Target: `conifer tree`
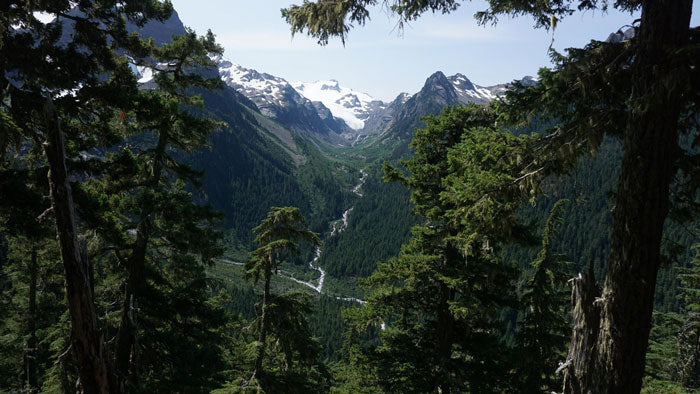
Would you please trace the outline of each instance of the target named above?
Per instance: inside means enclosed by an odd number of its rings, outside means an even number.
[[[0,89],[3,136],[1,140],[3,158],[9,148],[30,142],[36,150],[42,149],[48,164],[52,214],[55,220],[65,274],[67,295],[72,325],[71,349],[78,362],[80,372],[79,391],[91,393],[119,391],[97,320],[87,260],[78,246],[75,206],[68,175],[70,162],[77,152],[89,150],[114,135],[108,126],[116,108],[123,107],[130,92],[135,92],[135,82],[128,66],[115,55],[115,49],[142,52],[142,42],[128,35],[124,17],[139,24],[149,19],[167,17],[171,10],[170,4],[151,0],[124,1],[119,7],[112,2],[79,2],[74,13],[72,2],[56,0],[38,3],[15,1],[3,1],[0,25]],[[56,15],[53,23],[43,24],[34,16],[37,11]],[[68,24],[73,34],[66,33]]]
[[[113,2],[70,2],[57,0],[35,3],[9,1],[2,4],[0,52],[1,125],[0,152],[4,174],[27,168],[7,159],[29,154],[48,164],[51,195],[50,208],[41,217],[55,218],[66,281],[71,332],[71,353],[77,358],[79,392],[167,391],[199,391],[216,386],[216,372],[221,369],[219,329],[227,317],[211,300],[203,266],[220,253],[219,235],[211,225],[220,217],[208,207],[200,205],[189,189],[202,176],[181,161],[186,154],[203,147],[215,122],[200,116],[201,99],[191,93],[193,88],[206,89],[221,86],[218,78],[204,76],[212,64],[207,55],[221,51],[210,35],[200,39],[191,31],[171,45],[155,49],[152,43],[126,31],[127,21],[139,26],[152,19],[165,20],[172,11],[171,3],[148,0]],[[126,313],[143,312],[141,326],[127,326],[109,347],[104,335],[114,334],[96,318],[99,307],[110,313],[121,303]],[[132,64],[155,68],[157,90],[138,90]],[[126,292],[115,305],[112,290],[119,287],[121,266],[127,270]],[[71,386],[72,372],[55,371],[48,380],[66,387]],[[56,331],[51,350],[66,358],[61,335]],[[44,24],[35,18],[36,11],[56,16],[53,22]],[[147,148],[151,136],[156,136],[156,148]],[[201,363],[189,364],[188,357],[198,358]],[[72,183],[78,173],[84,184]],[[28,210],[33,219],[41,214]]]
[[[490,161],[499,159],[500,151],[486,149],[485,141],[496,140],[503,142],[502,149],[521,140],[511,134],[495,131],[493,113],[482,107],[446,108],[440,116],[424,118],[427,128],[416,130],[411,146],[416,150],[411,159],[401,163],[409,174],[385,164],[386,179],[400,181],[410,189],[415,213],[424,217],[424,222],[412,229],[413,236],[397,257],[379,265],[366,283],[372,291],[364,307],[350,313],[353,330],[359,337],[378,329],[381,344],[368,346],[358,343],[362,361],[369,363],[380,386],[386,391],[409,392],[457,391],[490,392],[509,389],[512,363],[508,346],[502,340],[505,327],[500,314],[505,307],[515,307],[514,290],[515,269],[498,258],[498,250],[505,241],[527,241],[526,228],[502,213],[517,208],[517,204],[505,205],[496,200],[484,201],[480,199],[489,181],[512,178],[510,160],[500,160],[500,165],[492,166]],[[475,151],[472,163],[460,163],[454,159],[461,148]],[[470,204],[455,204],[457,196]],[[457,179],[465,179],[460,185],[451,183]],[[511,229],[510,235],[503,235],[502,229]],[[465,171],[471,172],[468,177],[460,177]]]
[[[50,375],[51,363],[62,364],[56,358],[65,348],[55,354],[45,339],[45,333],[57,329],[57,322],[64,308],[60,264],[57,258],[57,246],[52,237],[51,224],[47,219],[49,202],[45,197],[47,193],[46,169],[36,155],[28,154],[23,156],[16,155],[10,160],[0,162],[0,217],[0,232],[6,234],[3,238],[5,242],[4,262],[0,268],[0,288],[0,310],[4,318],[0,330],[3,334],[0,343],[1,352],[6,356],[0,364],[0,380],[4,382],[0,387],[17,391],[38,392]]]
[[[569,278],[568,268],[571,263],[567,262],[564,255],[553,253],[551,249],[553,240],[563,220],[563,207],[569,200],[560,200],[555,204],[547,221],[542,239],[542,248],[532,264],[534,271],[530,274],[525,286],[525,290],[521,298],[521,303],[525,310],[524,320],[519,324],[519,330],[516,336],[516,350],[520,358],[519,378],[522,391],[532,393],[557,391],[561,386],[561,377],[554,376],[558,362],[563,363],[570,332],[569,315],[567,311],[570,304],[570,292],[566,283]]]
[[[245,264],[246,278],[255,283],[263,279],[264,290],[257,323],[259,336],[256,344],[256,354],[250,383],[258,381],[265,375],[263,362],[266,354],[267,338],[273,325],[291,324],[303,328],[303,313],[308,307],[289,296],[273,298],[270,289],[270,282],[273,274],[277,274],[279,265],[291,255],[299,253],[299,243],[305,242],[317,247],[321,245],[318,235],[307,229],[305,224],[305,220],[298,208],[290,207],[272,207],[263,222],[252,230],[256,235],[255,241],[260,247],[251,253],[251,259]],[[279,335],[304,335],[306,330],[300,332],[286,332]]]
[[[185,181],[198,185],[201,174],[184,164],[178,156],[204,148],[210,133],[218,125],[214,120],[194,114],[203,106],[201,97],[190,94],[192,88],[209,89],[221,87],[221,82],[217,77],[209,78],[201,76],[205,69],[214,65],[207,55],[221,52],[212,35],[200,38],[192,30],[175,38],[172,43],[153,49],[151,59],[157,88],[141,92],[134,109],[135,124],[129,126],[136,133],[154,136],[154,146],[144,149],[143,154],[132,156],[129,151],[124,151],[113,162],[127,171],[136,164],[137,171],[126,183],[136,187],[130,189],[124,207],[129,210],[134,209],[135,222],[125,227],[135,229],[135,238],[120,246],[125,252],[121,258],[128,272],[122,304],[121,317],[115,352],[116,367],[121,377],[133,376],[139,368],[131,364],[137,359],[138,310],[154,312],[163,309],[153,302],[150,309],[141,304],[155,301],[153,296],[143,299],[151,290],[147,289],[149,277],[159,270],[153,269],[161,264],[174,265],[153,258],[154,252],[167,254],[169,260],[177,260],[183,275],[187,269],[184,264],[200,265],[187,255],[193,253],[200,254],[202,263],[211,264],[213,258],[221,253],[220,242],[221,237],[212,227],[218,216],[209,207],[199,207],[185,188]],[[125,186],[124,179],[109,177],[107,186],[114,192]],[[182,276],[173,280],[186,280],[187,276]]]
[[[654,313],[655,326],[651,331],[650,341],[647,356],[647,366],[645,382],[647,392],[662,391],[681,391],[696,392],[700,387],[700,244],[693,247],[696,253],[688,268],[679,268],[680,292],[678,296],[682,300],[683,306],[681,312]]]

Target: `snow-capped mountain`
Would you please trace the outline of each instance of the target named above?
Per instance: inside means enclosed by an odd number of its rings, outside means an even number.
[[[315,103],[298,93],[285,79],[251,69],[246,68],[232,62],[221,55],[211,57],[218,67],[220,76],[226,85],[234,89],[245,96],[255,104],[263,115],[276,120],[283,125],[295,130],[318,135],[333,142],[337,142],[341,134],[351,131],[344,121],[337,119],[334,113],[320,103]]]
[[[333,114],[337,118],[343,119],[348,126],[355,130],[361,130],[365,127],[365,123],[372,113],[386,109],[386,104],[379,100],[373,99],[370,95],[340,86],[337,80],[329,80],[327,81],[318,81],[310,83],[304,82],[295,82],[291,84],[300,94],[312,101],[323,103]]]
[[[485,87],[474,84],[465,76],[461,74],[456,74],[448,77],[443,73],[439,71],[428,77],[422,89],[412,96],[400,95],[389,107],[392,112],[386,111],[380,121],[373,123],[379,129],[374,132],[383,135],[382,139],[410,139],[415,127],[423,127],[423,123],[420,119],[425,116],[438,114],[445,106],[464,105],[469,103],[486,104],[504,94],[508,88],[509,84],[503,84]],[[536,83],[536,78],[526,77],[520,81],[525,85],[530,85]]]
[[[446,78],[454,87],[460,103],[466,103],[471,102],[479,104],[486,104],[498,96],[488,88],[485,88],[474,84],[465,76],[459,73]]]
[[[288,106],[292,102],[303,105],[304,101],[294,90],[284,79],[265,73],[260,73],[255,70],[245,68],[232,62],[221,55],[218,55],[211,58],[218,66],[220,75],[225,84],[235,89],[253,101],[264,115],[272,118],[276,118],[281,108]]]
[[[405,136],[410,136],[414,127],[421,126],[420,117],[431,114],[437,114],[444,106],[471,103],[486,104],[504,94],[509,85],[480,86],[473,83],[463,74],[448,76],[439,71],[430,76],[421,90],[413,95],[402,93],[391,102],[387,103],[375,99],[369,95],[340,85],[337,80],[324,80],[313,82],[289,82],[285,79],[238,65],[221,56],[211,58],[217,63],[221,78],[230,87],[242,94],[254,103],[262,114],[277,121],[288,128],[318,136],[332,143],[354,144],[373,134],[381,134],[393,129]],[[536,83],[536,79],[527,76],[521,82],[526,85]]]

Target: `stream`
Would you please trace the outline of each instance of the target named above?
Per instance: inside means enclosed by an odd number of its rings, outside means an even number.
[[[326,294],[323,289],[326,273],[323,269],[316,264],[321,256],[322,252],[321,248],[316,247],[314,252],[315,256],[309,263],[309,267],[313,270],[317,271],[320,275],[317,281],[305,281],[295,278],[290,274],[279,272],[286,278],[310,288],[320,294]],[[331,229],[330,237],[337,235],[347,228],[349,214],[353,211],[354,206],[344,211],[342,217],[330,223]],[[358,196],[363,198],[363,194],[359,191],[366,181],[368,175],[363,168],[361,171],[360,169],[361,177],[358,184],[352,188],[352,192]],[[338,300],[364,304],[367,302],[357,298],[349,297],[331,296]],[[241,266],[245,264],[227,259],[219,259],[219,261],[227,264]]]
[[[314,259],[309,263],[309,267],[313,270],[318,271],[320,275],[316,284],[311,281],[303,281],[290,276],[287,278],[306,286],[314,290],[320,294],[326,294],[323,290],[323,286],[326,274],[324,270],[316,264],[321,255],[322,251],[319,247],[316,247]],[[329,237],[339,234],[347,228],[349,214],[353,211],[354,206],[344,211],[341,218],[331,222],[331,232]],[[358,184],[352,188],[352,192],[358,196],[363,198],[363,194],[359,191],[366,181],[367,174],[363,168],[361,171],[360,169],[361,177]],[[345,301],[356,302],[364,305],[365,301],[357,298],[349,297],[344,297],[334,296],[335,299]]]

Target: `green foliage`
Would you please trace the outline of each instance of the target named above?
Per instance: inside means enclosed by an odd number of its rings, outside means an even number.
[[[245,391],[253,389],[269,392],[276,392],[291,384],[298,388],[307,388],[324,383],[327,378],[324,365],[319,362],[320,347],[317,341],[311,338],[311,332],[305,316],[311,312],[311,305],[306,293],[296,292],[279,295],[272,294],[270,287],[272,275],[277,274],[279,265],[290,255],[299,253],[299,243],[306,242],[317,247],[321,244],[317,234],[307,229],[305,219],[297,207],[272,207],[268,213],[266,219],[253,229],[259,248],[252,252],[250,260],[245,264],[245,278],[256,284],[262,275],[264,279],[264,287],[262,300],[252,333],[257,335],[257,340],[249,344],[250,352],[255,354],[252,370],[252,377],[248,380],[234,379],[230,389]]]
[[[363,25],[370,17],[369,8],[380,3],[393,16],[398,17],[398,28],[403,28],[404,24],[417,19],[427,12],[447,14],[456,10],[462,2],[457,0],[439,0],[429,1],[411,0],[407,1],[391,0],[353,0],[340,2],[329,0],[310,1],[306,0],[300,5],[292,5],[282,11],[282,16],[291,27],[292,34],[306,32],[310,36],[316,38],[321,45],[326,45],[331,37],[339,37],[344,44],[354,24]],[[535,22],[535,27],[554,28],[561,18],[571,15],[577,10],[607,10],[609,5],[608,1],[586,0],[555,0],[540,4],[525,0],[488,0],[488,9],[475,13],[475,17],[480,24],[496,23],[501,15],[513,17],[521,15],[531,15]],[[636,11],[641,5],[640,0],[619,0],[614,3],[615,7],[625,11]]]
[[[318,364],[320,349],[318,342],[313,337],[306,317],[311,314],[313,310],[309,294],[301,292],[292,292],[273,296],[267,310],[270,317],[270,333],[275,339],[273,346],[270,350],[273,354],[278,354],[276,362],[280,362],[282,370],[289,370],[294,364],[300,371]]]
[[[662,385],[673,387],[673,391],[669,388],[669,392],[695,392],[700,388],[700,352],[697,345],[700,338],[700,294],[698,290],[700,283],[700,245],[694,245],[696,255],[688,268],[683,268],[678,276],[680,281],[679,297],[683,303],[682,314],[672,313],[655,313],[654,318],[654,325],[650,337],[649,347],[647,353],[647,363],[645,385],[648,390]]]
[[[520,301],[524,310],[524,316],[516,336],[516,351],[520,359],[519,381],[522,391],[533,392],[558,390],[562,384],[560,377],[555,375],[556,362],[565,358],[571,328],[569,322],[568,312],[570,301],[570,291],[566,283],[571,275],[568,268],[572,264],[564,260],[566,256],[552,252],[552,241],[563,221],[563,206],[569,200],[560,200],[555,205],[546,224],[542,240],[542,248],[537,257],[532,263],[533,270],[527,277],[524,291]]]
[[[59,379],[61,374],[71,374],[72,364],[65,356],[58,357],[68,349],[66,335],[70,332],[63,312],[66,308],[63,289],[62,269],[54,240],[47,239],[33,240],[23,237],[13,237],[8,240],[9,251],[7,263],[1,268],[0,276],[3,289],[0,295],[0,309],[4,317],[0,323],[0,350],[4,356],[0,362],[0,391],[17,392],[44,390],[57,390],[65,386]]]
[[[279,265],[291,255],[299,254],[299,245],[302,241],[319,247],[321,243],[317,234],[305,229],[305,220],[298,208],[290,207],[272,207],[268,213],[267,218],[252,230],[256,235],[255,242],[261,246],[251,253],[251,258],[245,265],[246,277],[256,283],[262,275],[268,277],[272,272],[277,273]]]
[[[505,333],[505,322],[500,319],[503,308],[515,306],[515,269],[500,260],[496,251],[502,241],[517,239],[487,226],[500,212],[516,209],[505,205],[501,211],[498,201],[489,202],[492,209],[476,208],[473,215],[458,221],[456,211],[470,204],[454,203],[454,199],[480,199],[488,190],[488,180],[508,178],[509,161],[503,161],[501,166],[492,166],[483,139],[499,141],[505,145],[519,138],[492,130],[493,118],[490,112],[480,107],[447,108],[439,117],[425,118],[426,128],[416,131],[412,146],[415,150],[414,156],[401,164],[410,172],[406,175],[389,165],[385,165],[386,179],[400,181],[409,187],[415,213],[425,218],[423,223],[413,227],[412,237],[397,257],[380,264],[366,282],[371,292],[364,307],[350,314],[351,335],[346,346],[357,361],[369,366],[354,365],[374,374],[377,384],[387,391],[412,392],[447,390],[485,392],[507,389],[513,364],[509,362],[510,349],[501,339]],[[458,163],[458,159],[475,164],[469,177],[460,177],[463,189],[454,188],[459,172],[468,170]],[[361,337],[378,332],[380,343],[364,343]],[[481,194],[475,191],[480,185],[484,186]]]
[[[407,241],[410,235],[410,227],[418,221],[411,213],[412,208],[407,190],[397,184],[387,184],[381,181],[381,168],[374,164],[365,168],[367,179],[361,189],[363,196],[355,199],[348,215],[348,225],[344,231],[325,240],[323,253],[318,263],[325,268],[328,276],[346,281],[350,278],[368,277],[376,267],[376,262],[385,260],[395,255],[400,250],[400,246]],[[342,294],[351,295],[352,293],[343,292]]]
[[[57,244],[45,241],[56,236],[50,228],[53,212],[48,209],[46,167],[41,146],[45,139],[44,104],[55,107],[63,127],[70,178],[81,182],[71,185],[78,219],[77,235],[90,281],[90,301],[96,303],[107,357],[120,359],[125,348],[127,365],[119,364],[119,376],[127,379],[125,390],[135,392],[205,392],[221,383],[223,328],[229,317],[212,297],[203,266],[221,254],[220,236],[213,226],[220,217],[210,207],[200,204],[194,192],[201,174],[183,163],[183,155],[205,148],[212,128],[221,125],[201,115],[202,99],[191,90],[222,87],[220,79],[201,73],[213,64],[207,55],[221,51],[210,34],[199,38],[192,30],[159,47],[127,31],[127,23],[138,28],[150,20],[166,20],[172,12],[171,3],[155,1],[127,1],[117,7],[110,3],[52,1],[14,4],[8,14],[3,11],[0,75],[2,101],[1,178],[0,231],[10,235],[9,250],[34,250],[30,255],[13,254],[2,267],[12,279],[12,291],[4,292],[2,304],[25,314],[14,314],[1,329],[12,334],[8,346],[22,345],[1,372],[29,370],[25,375],[10,372],[9,387],[57,391],[74,390],[78,367],[70,355],[71,323],[62,291]],[[151,66],[156,77],[151,89],[139,89],[131,65]],[[34,18],[34,12],[47,12],[57,19],[45,25]],[[50,276],[44,268],[51,261],[56,272]],[[131,338],[127,347],[122,346],[122,338]]]

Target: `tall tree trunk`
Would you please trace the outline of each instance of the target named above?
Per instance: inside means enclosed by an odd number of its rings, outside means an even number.
[[[137,325],[135,312],[138,308],[139,302],[139,297],[143,294],[145,286],[145,272],[146,256],[152,232],[152,217],[155,202],[151,194],[140,211],[135,243],[132,252],[127,261],[128,276],[125,286],[125,293],[122,305],[120,326],[118,331],[115,355],[115,362],[122,390],[126,381],[137,379],[137,369],[134,363],[136,356]],[[165,152],[168,140],[167,133],[161,132],[155,149],[151,179],[147,186],[150,192],[155,193],[161,180]]]
[[[37,352],[36,353],[37,342],[36,333],[37,319],[36,296],[38,269],[38,264],[37,249],[35,243],[32,246],[29,268],[29,272],[30,278],[29,283],[28,306],[28,316],[27,327],[29,334],[29,338],[27,339],[25,359],[25,369],[27,381],[27,389],[29,393],[34,393],[38,392],[38,386],[36,366]]]
[[[270,266],[265,268],[264,289],[263,299],[261,308],[260,327],[259,340],[260,344],[258,350],[255,362],[255,367],[254,372],[250,380],[261,377],[260,376],[263,372],[263,368],[262,364],[264,357],[266,345],[266,340],[268,328],[268,320],[266,316],[266,308],[269,303],[270,291],[270,285],[272,261],[269,262]]]
[[[56,226],[62,261],[64,267],[67,299],[71,320],[71,347],[79,368],[79,391],[90,394],[117,392],[113,379],[102,333],[98,325],[88,270],[79,250],[74,204],[65,161],[65,147],[59,117],[49,98],[46,105],[46,141],[43,148],[49,165],[49,179],[51,203],[56,222]]]
[[[684,82],[681,76],[688,71],[674,62],[676,51],[688,41],[692,0],[644,0],[642,4],[642,18],[635,40],[637,46],[632,69],[633,83],[629,106],[629,115],[624,141],[624,148],[613,216],[609,268],[601,299],[593,304],[581,305],[582,309],[589,311],[600,308],[600,327],[589,327],[589,338],[597,328],[595,345],[588,348],[571,349],[584,353],[571,355],[591,367],[589,375],[577,373],[576,369],[568,369],[566,392],[597,393],[638,393],[641,387],[653,306],[653,299],[657,275],[660,264],[660,249],[663,226],[669,210],[669,188],[675,172],[675,162],[679,155],[678,136],[678,123],[683,103],[681,94]]]

